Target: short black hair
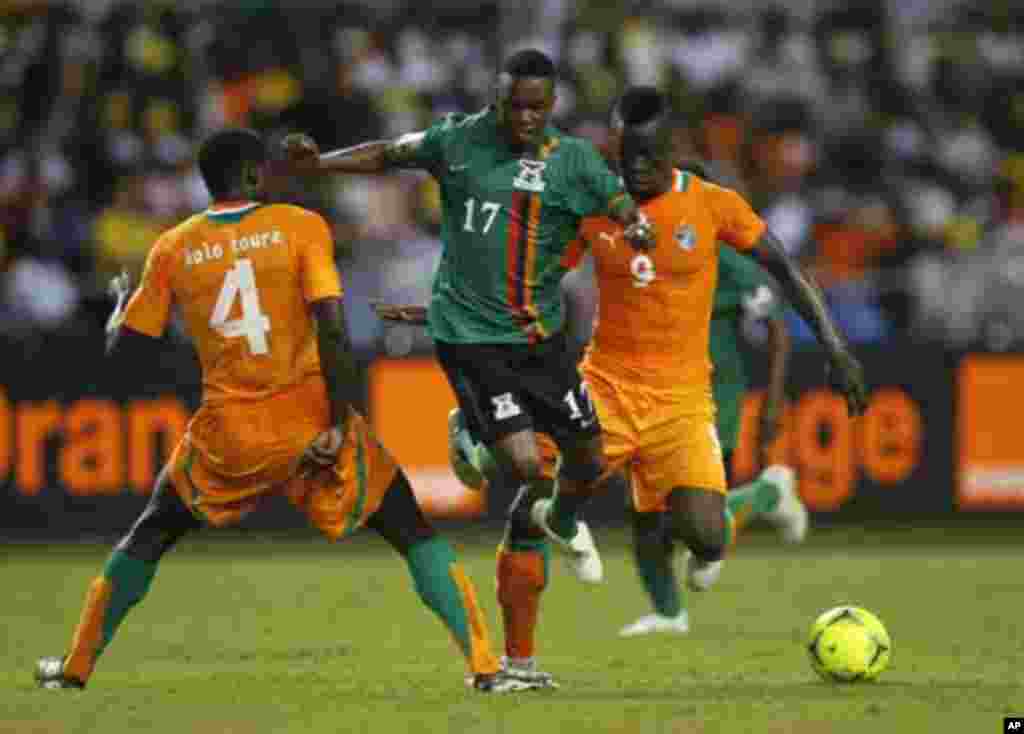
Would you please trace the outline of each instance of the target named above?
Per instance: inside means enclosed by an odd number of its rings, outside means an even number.
[[[238,128],[220,130],[212,134],[201,144],[198,155],[198,164],[202,177],[211,197],[217,199],[228,196],[240,186],[242,173],[246,164],[263,165],[268,159],[267,146],[262,136],[253,130]]]
[[[665,97],[654,86],[634,86],[626,90],[614,106],[612,125],[621,124],[627,126],[643,126],[653,122],[659,122],[668,114],[668,106]]]
[[[505,61],[503,71],[514,77],[520,78],[529,77],[535,77],[549,79],[554,79],[556,75],[555,63],[544,53],[536,49],[524,49],[514,54]]]

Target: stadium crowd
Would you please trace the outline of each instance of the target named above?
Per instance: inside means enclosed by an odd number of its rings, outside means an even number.
[[[219,125],[247,125],[272,133],[307,130],[325,149],[422,128],[441,112],[477,109],[488,102],[497,59],[517,47],[535,45],[557,58],[562,74],[555,116],[559,127],[604,144],[611,102],[626,83],[657,83],[675,99],[680,156],[711,161],[716,172],[748,195],[783,240],[819,277],[839,321],[854,340],[871,344],[897,338],[939,339],[955,347],[1014,348],[1024,340],[1024,173],[1024,6],[1008,0],[962,2],[938,16],[900,20],[895,1],[846,2],[808,18],[778,5],[740,14],[716,4],[638,4],[536,0],[521,38],[506,37],[500,5],[401,3],[385,12],[360,5],[252,0],[196,6],[163,0],[111,3],[98,15],[59,0],[13,0],[0,13],[0,332],[27,340],[64,329],[98,329],[109,307],[104,283],[124,266],[136,274],[159,231],[208,203],[192,160],[194,143]],[[318,190],[282,192],[327,214],[336,225],[350,301],[351,329],[357,348],[375,349],[382,330],[369,310],[368,301],[425,302],[440,250],[438,192],[429,177],[411,174],[376,178],[335,178]],[[795,337],[811,335],[794,320]],[[414,338],[393,329],[389,339]]]

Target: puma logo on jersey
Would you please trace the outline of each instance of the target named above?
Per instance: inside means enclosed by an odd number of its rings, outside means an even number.
[[[604,232],[600,232],[598,237],[609,242],[609,246],[614,249],[616,245],[617,237],[614,235]]]
[[[542,193],[545,189],[546,185],[543,179],[543,173],[546,167],[546,162],[527,159],[520,159],[518,162],[520,166],[520,171],[513,180],[513,186],[515,189],[528,191],[536,193]]]

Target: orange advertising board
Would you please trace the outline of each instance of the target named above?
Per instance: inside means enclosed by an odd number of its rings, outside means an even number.
[[[467,489],[456,479],[449,468],[447,418],[449,411],[457,405],[441,367],[432,359],[400,359],[396,360],[378,360],[371,366],[369,374],[369,404],[371,408],[371,419],[378,437],[407,472],[418,499],[428,514],[443,517],[473,517],[482,513],[487,503],[482,495]]]
[[[1024,444],[1020,436],[1019,417],[1024,414],[1024,359],[1018,356],[972,355],[964,358],[959,370],[958,386],[957,440],[959,456],[956,502],[959,509],[986,509],[1003,507],[1024,508]]]

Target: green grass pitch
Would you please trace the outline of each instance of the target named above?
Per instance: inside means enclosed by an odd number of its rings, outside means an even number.
[[[108,553],[101,545],[5,545],[2,555],[3,624],[0,628],[0,734],[106,733],[251,734],[266,732],[459,732],[468,734],[766,732],[870,732],[998,732],[1005,714],[1024,712],[1024,607],[1019,530],[992,532],[908,529],[896,531],[822,530],[797,549],[777,546],[771,533],[755,533],[737,548],[715,590],[689,597],[692,630],[688,636],[620,640],[615,630],[646,610],[622,532],[599,532],[606,559],[606,584],[582,588],[556,561],[543,608],[540,659],[564,684],[562,690],[489,698],[463,689],[463,666],[444,630],[415,598],[400,560],[369,535],[333,547],[316,538],[200,535],[183,543],[163,564],[148,598],[130,614],[86,691],[38,691],[30,674],[35,658],[64,651],[88,582]],[[893,664],[878,683],[843,687],[819,682],[809,667],[803,643],[807,627],[820,611],[841,603],[855,603],[878,613],[893,636]],[[498,643],[499,631],[494,598],[494,537],[475,531],[454,536],[458,550],[478,586]]]

